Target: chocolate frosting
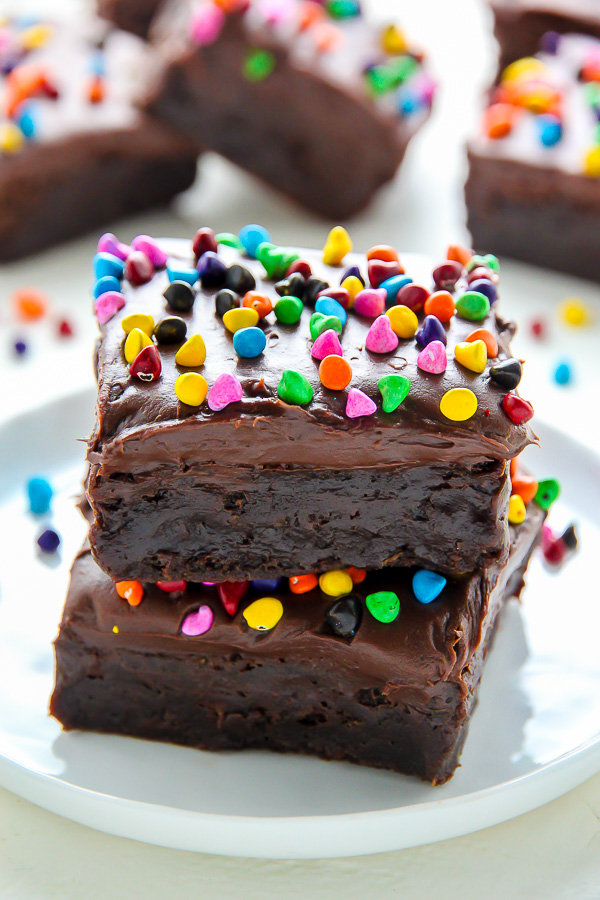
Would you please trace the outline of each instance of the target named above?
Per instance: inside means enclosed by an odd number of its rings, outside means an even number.
[[[174,392],[174,381],[185,369],[174,363],[178,345],[160,345],[162,376],[155,382],[145,384],[130,376],[122,351],[124,336],[121,320],[134,312],[150,313],[156,322],[170,311],[162,294],[169,282],[163,270],[147,284],[136,288],[123,281],[126,306],[103,327],[98,357],[99,394],[96,426],[89,442],[89,461],[105,475],[121,471],[124,451],[133,453],[137,470],[150,469],[179,457],[181,464],[217,462],[235,465],[330,467],[336,468],[458,462],[468,464],[493,459],[504,460],[514,457],[535,438],[528,425],[515,426],[499,406],[506,392],[491,382],[487,371],[479,375],[462,368],[453,358],[454,346],[476,328],[487,328],[498,339],[500,360],[510,357],[509,342],[516,327],[493,312],[481,323],[454,317],[447,327],[448,367],[443,375],[430,375],[416,368],[419,349],[414,339],[401,341],[396,351],[381,356],[365,350],[365,341],[371,321],[350,311],[341,339],[344,355],[354,369],[351,386],[362,390],[378,404],[376,414],[351,421],[345,414],[347,391],[334,392],[323,387],[318,376],[318,362],[312,358],[309,319],[313,310],[305,307],[298,325],[280,325],[272,313],[259,324],[267,334],[266,350],[257,360],[237,358],[230,334],[214,312],[215,291],[199,290],[192,313],[184,315],[188,336],[200,332],[207,347],[206,363],[198,369],[211,385],[222,372],[236,373],[243,385],[243,400],[213,413],[205,402],[198,410],[180,404]],[[477,413],[467,422],[453,422],[443,417],[438,404],[446,390],[464,387],[474,391],[478,401]],[[300,371],[315,389],[313,401],[305,407],[288,405],[277,397],[277,387],[284,368]],[[377,385],[381,376],[397,372],[411,379],[410,394],[395,413],[384,414]],[[346,266],[357,264],[365,277],[368,272],[364,255],[350,254],[339,269],[325,266],[316,251],[299,250],[302,257],[310,262],[314,274],[337,287]],[[263,265],[221,245],[218,254],[227,264],[241,263],[255,274],[258,291],[278,300],[273,284],[265,281]],[[407,274],[430,289],[432,266],[421,259],[406,259]],[[194,265],[189,242],[182,241],[163,242],[173,260],[188,267]]]

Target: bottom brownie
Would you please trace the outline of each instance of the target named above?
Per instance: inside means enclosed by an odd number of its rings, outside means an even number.
[[[155,585],[146,585],[141,605],[133,607],[119,597],[112,581],[96,566],[87,547],[77,556],[56,647],[57,677],[50,711],[68,729],[78,728],[156,739],[210,750],[256,748],[307,753],[415,774],[437,785],[449,779],[456,768],[474,706],[486,651],[504,598],[521,593],[524,573],[544,520],[544,512],[531,503],[524,523],[512,529],[511,556],[504,568],[492,567],[446,584],[437,599],[427,605],[417,601],[411,585],[415,570],[379,570],[352,588],[359,624],[352,636],[337,636],[326,617],[335,600],[317,588],[303,595],[290,592],[285,579],[277,590],[251,590],[232,619],[225,611],[213,586],[189,584],[184,591],[168,594]],[[255,630],[244,618],[253,602],[267,595],[278,598],[284,610],[280,620],[268,631]],[[393,591],[400,601],[400,612],[392,622],[384,623],[369,611],[365,599],[378,591]],[[203,605],[212,612],[212,627],[199,637],[182,634],[182,622]]]

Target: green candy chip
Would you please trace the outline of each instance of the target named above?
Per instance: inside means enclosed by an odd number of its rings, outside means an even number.
[[[467,291],[458,298],[456,302],[456,311],[459,316],[465,319],[475,321],[479,321],[485,318],[489,314],[490,308],[490,303],[488,298],[483,294],[477,291]]]
[[[260,82],[269,76],[275,67],[276,61],[274,56],[271,52],[264,50],[257,49],[249,52],[244,62],[243,69],[243,74],[246,79],[253,82]]]
[[[218,233],[215,238],[218,245],[222,244],[236,249],[241,252],[245,252],[243,246],[239,238],[234,233]]]
[[[279,247],[269,242],[262,242],[258,247],[256,251],[256,257],[261,263],[265,269],[268,278],[278,280],[285,276],[293,262],[299,259],[299,254],[287,249]]]
[[[303,309],[303,304],[301,299],[293,296],[285,295],[274,305],[274,312],[277,320],[282,323],[291,325],[297,323],[301,317]]]
[[[560,483],[555,479],[547,479],[538,482],[538,488],[534,498],[537,504],[544,509],[547,510],[558,497],[560,493]]]
[[[390,623],[396,619],[400,611],[400,602],[398,597],[394,592],[384,591],[380,591],[367,596],[365,601],[367,608],[373,617],[378,621],[384,623]]]
[[[383,376],[378,382],[378,386],[383,399],[382,408],[385,413],[389,413],[393,412],[400,406],[407,396],[409,392],[411,384],[410,380],[405,376],[394,374]]]
[[[302,406],[310,403],[313,398],[313,388],[305,377],[300,373],[294,370],[284,370],[280,379],[277,391],[280,399],[289,404]]]
[[[315,341],[320,334],[326,330],[331,329],[335,330],[338,334],[342,333],[343,328],[341,320],[336,316],[327,316],[321,313],[313,313],[310,320],[309,326],[312,340]]]

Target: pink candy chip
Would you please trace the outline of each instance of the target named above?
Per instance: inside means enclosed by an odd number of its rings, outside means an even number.
[[[366,348],[373,353],[382,354],[394,351],[399,343],[399,338],[392,328],[390,318],[386,315],[380,315],[373,323],[370,328],[366,340]]]
[[[227,373],[222,373],[217,379],[208,393],[208,405],[214,411],[220,411],[230,404],[241,400],[243,395],[241,384],[235,375]]]
[[[371,318],[375,318],[381,315],[385,311],[386,291],[382,289],[367,288],[360,291],[356,294],[353,307],[356,314]]]
[[[100,296],[95,302],[95,311],[99,324],[106,324],[117,312],[125,306],[125,298],[120,292],[114,291],[108,291]]]
[[[311,355],[318,360],[323,360],[326,356],[333,355],[343,356],[343,351],[337,333],[332,329],[328,329],[320,334],[314,342],[311,351]]]
[[[419,354],[417,360],[418,367],[422,370],[432,374],[441,374],[446,370],[447,364],[446,348],[442,342],[436,340],[428,344]]]
[[[187,615],[183,621],[181,628],[182,633],[188,636],[199,636],[209,631],[213,624],[214,616],[210,607],[203,605],[198,610]]]
[[[98,252],[106,252],[124,261],[127,259],[131,251],[131,247],[119,241],[113,233],[106,233],[98,240]]]
[[[377,409],[375,402],[359,389],[351,388],[348,394],[346,409],[346,415],[351,418],[372,415]]]
[[[161,268],[165,266],[169,256],[161,249],[153,238],[147,235],[138,235],[132,242],[132,249],[143,252],[150,260],[155,268]]]
[[[200,7],[193,17],[190,23],[190,36],[192,41],[199,46],[206,46],[215,42],[219,37],[225,21],[225,12],[215,4],[207,3]]]

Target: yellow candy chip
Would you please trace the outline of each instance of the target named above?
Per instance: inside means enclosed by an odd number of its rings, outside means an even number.
[[[585,175],[596,178],[600,176],[600,145],[596,145],[585,153],[583,166]]]
[[[153,317],[148,314],[136,313],[126,316],[122,321],[122,327],[126,334],[129,334],[133,329],[138,328],[140,329],[150,337],[153,335],[155,326]]]
[[[25,144],[25,137],[19,128],[13,123],[0,124],[0,153],[13,154],[19,152]]]
[[[560,315],[563,321],[567,324],[575,327],[579,327],[587,325],[590,319],[588,308],[583,302],[573,298],[565,300],[561,305],[560,310]]]
[[[322,592],[333,597],[337,597],[351,592],[353,587],[353,582],[349,573],[343,570],[332,570],[323,574],[319,578],[319,586]]]
[[[401,54],[405,51],[407,46],[404,34],[395,24],[391,24],[383,29],[381,44],[384,51],[391,55],[396,55]]]
[[[349,276],[341,283],[341,287],[347,290],[349,295],[349,308],[353,308],[355,297],[360,291],[364,289],[364,285],[358,277],[354,276]]]
[[[402,305],[396,305],[387,310],[386,314],[389,318],[392,329],[401,339],[408,339],[414,336],[418,328],[419,324],[417,316],[409,307]]]
[[[223,315],[223,323],[229,332],[234,333],[240,329],[255,326],[259,320],[259,315],[256,309],[249,307],[242,307],[229,310]]]
[[[477,409],[478,403],[476,396],[471,390],[463,388],[456,388],[448,391],[444,394],[440,402],[440,409],[443,415],[450,420],[455,421],[464,421],[470,419],[475,413]]]
[[[343,226],[335,226],[329,233],[323,249],[323,261],[325,265],[334,266],[340,265],[347,253],[351,252],[353,248],[353,244],[347,231]]]
[[[542,61],[532,57],[525,57],[510,64],[504,71],[502,77],[503,82],[507,81],[511,82],[543,76],[547,70],[546,66]]]
[[[204,364],[206,357],[206,349],[204,339],[198,334],[190,337],[179,349],[176,353],[175,358],[176,364],[187,367],[196,367]]]
[[[174,387],[175,393],[178,399],[183,403],[187,405],[196,407],[201,405],[205,400],[208,390],[208,385],[206,380],[201,374],[193,372],[189,372],[181,375],[176,379]]]
[[[124,345],[124,355],[127,363],[131,364],[144,347],[152,344],[151,338],[143,331],[139,328],[133,328],[126,337]]]
[[[508,511],[508,519],[509,523],[515,525],[520,524],[524,521],[526,514],[526,507],[524,501],[520,495],[515,494],[510,497]]]
[[[479,374],[485,371],[487,360],[487,347],[483,340],[477,340],[472,342],[462,342],[456,345],[454,353],[456,361],[469,370]]]
[[[49,41],[53,34],[53,28],[47,24],[40,23],[40,24],[33,25],[21,32],[19,39],[22,47],[26,50],[33,50],[42,47]]]
[[[280,620],[283,614],[283,605],[277,598],[269,597],[265,597],[252,602],[243,612],[243,616],[250,628],[259,631],[266,631],[270,630],[276,626]]]

